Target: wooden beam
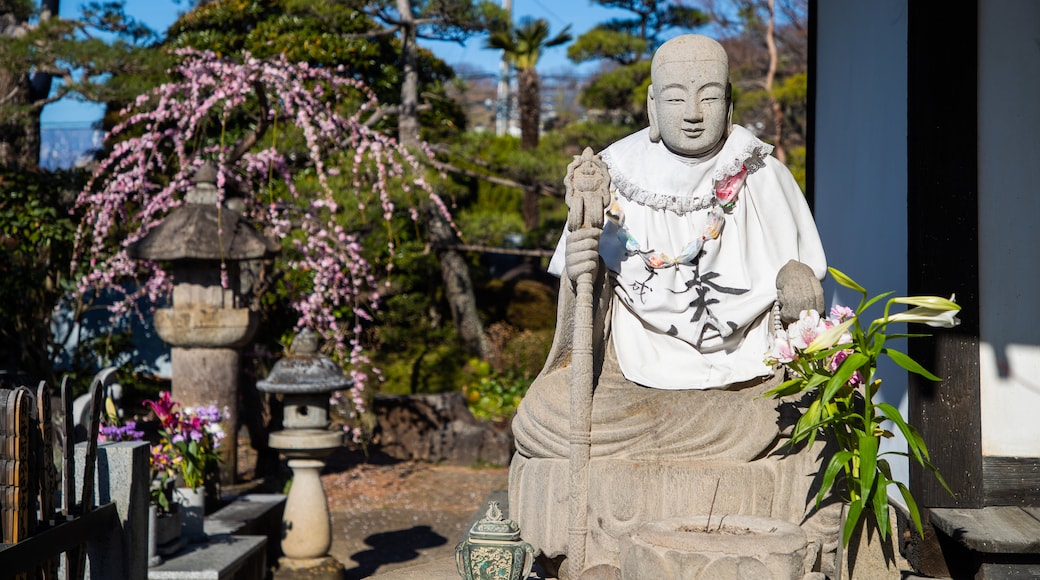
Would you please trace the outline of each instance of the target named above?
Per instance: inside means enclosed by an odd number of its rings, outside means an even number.
[[[984,456],[983,461],[983,503],[988,506],[1018,506],[1027,507],[1036,506],[1040,497],[1040,458],[1024,458]]]
[[[908,2],[908,290],[911,295],[955,295],[962,308],[960,327],[939,331],[930,339],[910,341],[910,355],[944,379],[937,385],[911,374],[909,389],[909,419],[920,431],[932,455],[932,460],[955,494],[951,496],[931,473],[910,462],[910,488],[919,505],[926,507],[981,507],[983,496],[979,363],[978,191],[977,130],[978,109],[977,2],[962,2],[939,12],[921,2]]]

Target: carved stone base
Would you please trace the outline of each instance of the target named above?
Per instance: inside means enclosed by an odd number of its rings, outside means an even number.
[[[826,505],[820,513],[810,509],[810,517],[804,517],[816,498],[811,490],[816,467],[812,457],[803,455],[768,457],[758,461],[740,463],[719,461],[636,461],[595,457],[590,464],[589,516],[586,549],[586,567],[604,564],[620,567],[621,540],[637,532],[645,523],[710,513],[755,516],[802,524],[803,533],[823,556],[818,566],[825,572],[833,570],[840,523],[840,504]],[[517,455],[512,462],[510,476],[510,514],[518,521],[525,540],[550,559],[567,554],[568,546],[569,462],[565,459],[527,458]],[[817,568],[815,561],[808,565]]]
[[[655,580],[663,578],[704,579],[727,578],[737,580],[801,580],[805,576],[806,560],[815,560],[814,547],[808,542],[805,534],[797,525],[776,519],[737,515],[729,516],[714,515],[684,517],[647,523],[621,542],[621,575],[627,580]]]

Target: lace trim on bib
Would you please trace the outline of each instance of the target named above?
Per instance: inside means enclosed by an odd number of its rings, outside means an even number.
[[[628,200],[653,209],[667,210],[681,215],[709,208],[717,203],[713,191],[710,195],[696,197],[690,196],[680,196],[656,193],[645,189],[633,183],[623,174],[616,171],[611,161],[611,155],[609,151],[604,151],[600,157],[607,163],[611,179],[611,188]]]
[[[753,137],[745,142],[742,149],[725,161],[720,159],[719,164],[714,174],[714,181],[719,182],[739,172],[742,167],[746,167],[749,175],[764,167],[765,163],[764,158],[772,153],[774,146],[765,143]]]
[[[611,153],[608,149],[601,154],[601,158],[607,164],[611,180],[611,188],[628,200],[653,209],[669,211],[681,215],[710,208],[718,204],[713,190],[709,190],[709,194],[702,196],[683,196],[657,193],[643,188],[629,180],[625,175],[615,170]],[[713,178],[716,184],[740,172],[746,166],[748,176],[765,166],[764,158],[772,152],[773,146],[759,140],[747,132],[748,137],[740,150],[732,153],[724,148],[723,153],[728,159],[719,159]]]

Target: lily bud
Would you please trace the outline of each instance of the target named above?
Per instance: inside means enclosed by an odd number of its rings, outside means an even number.
[[[808,345],[806,352],[815,352],[828,349],[838,343],[855,321],[855,319],[849,319],[822,332]]]

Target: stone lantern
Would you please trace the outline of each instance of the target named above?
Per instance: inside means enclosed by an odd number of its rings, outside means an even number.
[[[332,541],[330,516],[326,497],[319,477],[324,464],[324,458],[343,444],[343,433],[339,430],[329,430],[329,397],[331,392],[349,387],[353,381],[344,376],[341,368],[330,359],[318,354],[318,339],[312,331],[305,329],[293,340],[290,354],[277,362],[266,379],[257,382],[259,391],[283,395],[283,430],[270,433],[269,445],[286,456],[293,473],[293,479],[284,510],[282,549],[284,556],[280,561],[280,574],[290,576],[296,572],[305,573],[307,578],[341,578],[342,566],[328,554]]]
[[[233,483],[237,468],[238,391],[240,364],[239,350],[251,340],[258,326],[258,315],[247,307],[246,300],[253,278],[251,267],[260,260],[272,257],[278,250],[278,244],[264,237],[237,211],[217,204],[216,169],[208,162],[194,176],[195,187],[185,195],[185,204],[171,212],[169,216],[129,249],[130,257],[168,264],[173,283],[172,307],[156,310],[153,323],[158,334],[171,347],[172,397],[186,407],[215,405],[226,415],[221,423],[227,436],[222,443],[222,483]],[[222,284],[222,267],[226,271],[227,289]]]

